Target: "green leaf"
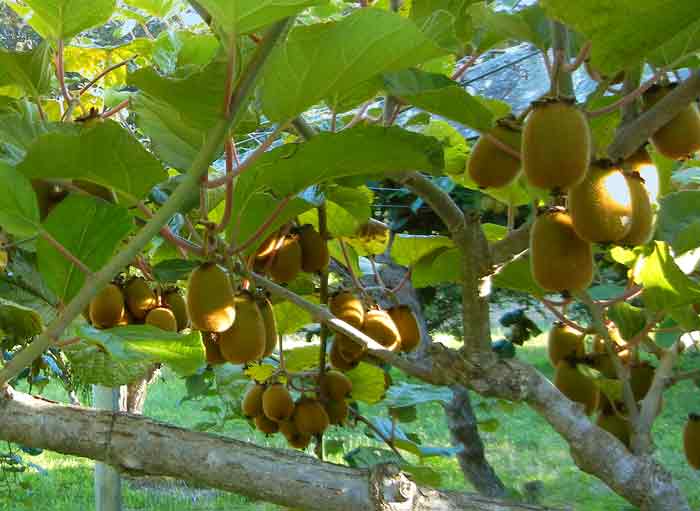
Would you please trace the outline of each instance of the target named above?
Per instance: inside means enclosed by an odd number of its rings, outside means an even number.
[[[98,25],[102,25],[108,21],[116,6],[116,0],[93,0],[89,2],[82,0],[23,0],[32,10],[29,16],[27,10],[17,2],[13,0],[7,3],[19,14],[25,16],[26,21],[43,37],[58,40],[62,39],[66,41],[83,31]]]
[[[345,454],[344,458],[350,467],[359,468],[367,468],[382,463],[389,463],[400,464],[403,460],[399,455],[390,450],[373,447],[359,447]]]
[[[456,248],[448,248],[450,249],[433,251],[416,262],[413,268],[411,276],[413,286],[417,288],[429,287],[445,283],[455,283],[461,281],[461,259],[459,250]]]
[[[196,261],[185,260],[181,259],[169,259],[160,262],[153,267],[153,275],[159,283],[175,283],[182,280],[187,280],[189,275],[200,263]]]
[[[392,173],[420,170],[434,172],[440,172],[444,165],[442,149],[436,139],[393,127],[359,126],[339,133],[321,133],[307,142],[286,144],[265,153],[241,176],[237,184],[237,195],[244,197],[256,190],[268,188],[281,197],[296,194],[313,185],[336,178],[372,174],[384,175]]]
[[[273,307],[279,335],[282,335],[294,333],[303,327],[314,322],[309,313],[288,301],[284,301],[273,305]],[[311,296],[305,296],[304,299],[317,303],[318,299]]]
[[[200,0],[200,3],[212,17],[216,27],[220,29],[229,36],[236,36],[253,32],[282,19],[293,15],[310,6],[326,4],[329,0]]]
[[[615,246],[610,251],[610,255],[613,260],[618,263],[628,267],[629,268],[633,267],[636,261],[639,256],[639,253],[633,249]]]
[[[141,10],[155,17],[164,18],[173,8],[176,3],[176,0],[124,0],[127,5]]]
[[[39,225],[39,210],[35,193],[28,179],[16,170],[0,162],[0,227],[5,231],[20,238],[28,238],[36,235]]]
[[[307,371],[318,367],[320,358],[320,352],[319,345],[313,345],[309,346],[304,346],[291,349],[285,349],[285,366],[289,371],[298,372]]]
[[[113,357],[100,346],[83,341],[79,343],[64,347],[63,351],[70,362],[72,371],[80,383],[101,385],[107,387],[118,387],[129,383],[145,375],[153,363],[149,361],[142,361],[124,360]]]
[[[657,223],[657,238],[666,242],[672,246],[675,253],[679,255],[690,250],[700,247],[700,190],[689,190],[669,194],[658,201],[660,205]]]
[[[634,306],[626,302],[615,303],[609,310],[608,314],[610,318],[619,329],[622,337],[627,340],[631,339],[645,327],[646,323],[646,318],[643,309]]]
[[[161,362],[166,364],[181,376],[193,375],[205,362],[204,348],[199,331],[194,330],[187,334],[181,334],[165,331],[149,325],[133,325],[101,330],[85,325],[78,328],[78,334],[84,341],[98,346],[107,351],[113,359],[124,363]]]
[[[535,281],[531,272],[529,256],[524,255],[515,259],[500,269],[494,276],[492,280],[493,286],[513,290],[536,296],[544,296],[545,292]]]
[[[384,75],[384,82],[387,93],[397,97],[405,102],[427,111],[458,122],[466,127],[482,132],[491,128],[494,120],[492,112],[470,94],[456,82],[441,74],[429,73],[414,69],[408,69]]]
[[[48,44],[44,43],[29,52],[8,52],[0,49],[0,89],[10,85],[16,86],[28,96],[35,98],[48,91],[52,72],[51,63],[51,49]]]
[[[220,44],[217,38],[210,34],[198,34],[186,31],[163,31],[157,38],[153,50],[152,60],[163,74],[172,74],[192,66],[199,67],[207,65],[213,60],[220,48]]]
[[[47,133],[38,137],[29,147],[27,155],[18,168],[26,176],[32,178],[59,179],[76,178],[83,179],[116,189],[132,201],[139,200],[147,195],[153,186],[167,178],[167,174],[153,155],[146,150],[129,132],[113,121],[106,121],[89,128],[84,128],[79,131]]]
[[[482,53],[507,40],[522,41],[535,41],[537,38],[526,21],[519,15],[501,11],[495,11],[483,1],[469,7],[469,12],[473,25],[476,29],[474,40],[477,53]]]
[[[700,284],[692,280],[683,273],[674,260],[667,245],[662,242],[654,242],[650,254],[645,255],[638,282],[644,286],[643,299],[646,306],[653,310],[661,311],[695,303],[700,303]]]
[[[610,74],[640,63],[647,57],[651,56],[680,33],[694,26],[700,18],[695,0],[619,0],[613,3],[606,0],[589,0],[585,2],[572,2],[568,0],[543,0],[541,3],[551,17],[561,21],[579,32],[592,41],[591,61],[593,66],[604,74]],[[674,59],[680,55],[665,54],[666,59]],[[688,47],[684,51],[691,51],[696,48]],[[675,47],[673,43],[667,50]]]
[[[358,366],[345,374],[352,381],[352,395],[353,399],[369,404],[373,404],[377,403],[383,399],[386,391],[387,385],[386,374],[381,368],[365,362],[361,362]]]
[[[432,117],[427,125],[421,130],[424,135],[433,137],[437,139],[443,147],[445,163],[444,173],[452,176],[465,174],[467,159],[470,152],[470,147],[462,134],[454,127],[447,122],[433,118]]]
[[[274,374],[278,367],[268,364],[253,363],[253,364],[247,367],[244,372],[250,378],[256,381],[260,382],[264,382]]]
[[[429,37],[442,47],[456,53],[464,53],[465,46],[472,36],[472,25],[468,13],[468,7],[476,0],[411,0],[410,19]]]
[[[400,382],[391,386],[383,402],[387,407],[396,408],[408,407],[433,402],[437,402],[446,404],[452,401],[453,397],[453,391],[446,387],[441,387],[425,384],[413,384],[404,382]]]
[[[406,234],[398,234],[394,238],[391,250],[391,257],[397,264],[409,267],[414,265],[422,258],[436,250],[446,248],[454,248],[454,244],[450,238],[446,236],[414,235]]]
[[[324,98],[332,97],[340,91],[350,90],[380,73],[411,67],[441,55],[445,52],[434,44],[412,23],[396,14],[372,8],[357,9],[341,21],[294,28],[285,44],[275,49],[264,71],[262,89],[262,103],[265,114],[273,121],[282,121],[292,118]]]
[[[42,320],[39,314],[32,309],[2,298],[0,298],[0,331],[5,335],[9,335],[19,339],[26,339],[41,333],[43,329]]]
[[[70,195],[55,207],[44,223],[44,229],[71,253],[93,271],[97,271],[109,260],[120,241],[129,233],[133,226],[128,210],[91,197],[79,195]],[[48,242],[42,236],[37,245],[39,269],[50,289],[66,304],[79,292],[85,281],[85,275]]]
[[[418,484],[431,486],[434,487],[441,487],[443,483],[443,479],[440,472],[431,467],[422,465],[414,465],[407,463],[403,463],[399,465],[401,470],[411,475],[411,480]]]
[[[338,239],[334,239],[329,241],[328,245],[330,256],[337,261],[339,261],[343,266],[347,266],[343,251]],[[346,251],[349,259],[349,263],[355,275],[363,275],[359,265],[359,257],[354,247],[348,244],[345,244]]]
[[[18,165],[24,158],[29,147],[34,140],[42,134],[55,130],[62,130],[66,129],[65,125],[62,126],[58,123],[49,123],[41,121],[38,111],[35,106],[27,101],[19,101],[13,105],[13,109],[0,112],[0,160],[14,166]]]

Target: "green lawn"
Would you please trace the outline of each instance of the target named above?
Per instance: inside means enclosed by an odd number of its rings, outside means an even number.
[[[476,412],[483,418],[490,416],[499,419],[500,427],[494,433],[483,433],[488,458],[508,487],[520,490],[525,482],[539,480],[544,485],[543,502],[553,506],[574,505],[576,510],[601,511],[633,509],[598,480],[581,472],[574,466],[565,444],[538,415],[522,404],[511,410],[491,406],[475,397]],[[48,474],[29,473],[20,479],[28,485],[32,499],[22,502],[27,490],[15,487],[9,498],[0,478],[0,511],[27,509],[35,511],[80,511],[93,509],[92,461],[47,452],[31,460],[48,470]],[[124,485],[125,510],[182,511],[217,510],[276,510],[275,506],[252,502],[240,497],[200,488],[194,488],[172,481],[128,480]],[[659,457],[689,497],[692,507],[700,507],[700,474],[687,467],[681,449],[681,432],[687,413],[692,410],[700,411],[700,392],[691,382],[684,382],[670,389],[663,414],[656,422],[655,437]],[[184,382],[166,372],[165,379],[152,386],[146,408],[147,415],[182,426],[191,426],[205,419],[200,403],[187,402],[178,407],[177,402],[184,393]],[[436,404],[419,407],[419,420],[403,427],[420,435],[424,442],[437,446],[449,446],[449,436],[441,407]],[[441,471],[445,488],[471,490],[464,481],[454,458],[431,458],[425,463]],[[282,448],[284,442],[278,438],[267,439],[252,430],[243,421],[232,421],[225,430],[228,436]],[[545,358],[544,338],[540,337],[519,350],[519,356],[535,365],[550,376],[552,372]],[[373,444],[359,427],[354,431],[334,429],[327,438],[342,439],[347,448]],[[62,400],[66,398],[58,387],[52,386],[45,393],[49,398]],[[387,414],[384,408],[378,406],[371,409],[363,407],[364,414]],[[337,456],[330,461],[342,462]]]

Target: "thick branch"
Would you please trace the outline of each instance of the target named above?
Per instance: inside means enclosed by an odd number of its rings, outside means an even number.
[[[261,447],[221,436],[190,431],[137,416],[56,404],[8,389],[9,396],[0,397],[0,438],[20,444],[88,458],[110,464],[122,471],[148,475],[177,477],[285,506],[313,511],[348,511],[362,509],[370,511],[428,510],[517,511],[537,511],[545,508],[500,501],[474,495],[440,491],[426,487],[419,487],[394,466],[381,465],[371,470],[362,470],[321,462],[302,453]]]
[[[689,78],[664,97],[651,108],[619,130],[614,140],[608,149],[609,158],[615,161],[623,159],[631,155],[646,142],[649,137],[670,121],[700,95],[700,71],[695,71]]]

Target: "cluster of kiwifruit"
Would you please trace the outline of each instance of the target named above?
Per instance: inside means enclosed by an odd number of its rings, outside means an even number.
[[[629,447],[631,435],[629,421],[626,416],[624,403],[611,401],[605,393],[601,392],[598,386],[577,368],[577,364],[584,364],[598,370],[605,379],[618,379],[612,357],[606,350],[603,340],[598,337],[594,339],[590,352],[586,352],[585,335],[564,324],[556,323],[549,332],[548,341],[548,353],[551,364],[555,367],[554,385],[568,398],[583,405],[587,415],[598,411],[597,424],[620,440],[625,446]],[[655,369],[649,362],[633,360],[630,350],[625,349],[626,342],[615,328],[611,328],[609,332],[612,340],[617,346],[619,359],[629,371],[631,388],[636,401],[643,400],[652,385]]]
[[[246,393],[242,402],[242,410],[245,416],[252,420],[256,428],[267,436],[280,432],[284,436],[291,447],[302,449],[306,448],[314,436],[322,434],[330,425],[341,425],[345,423],[349,410],[347,400],[352,392],[352,382],[340,372],[331,370],[326,372],[318,378],[318,392],[313,395],[303,394],[295,401],[291,393],[284,384],[277,382],[266,385],[258,383],[253,384]]]
[[[254,268],[259,271],[268,273],[272,279],[279,283],[287,283],[295,279],[300,272],[314,273],[323,270],[329,265],[330,257],[326,241],[310,223],[290,229],[285,227],[271,234],[259,247],[254,257]]]
[[[273,351],[277,341],[277,328],[271,303],[265,295],[245,290],[235,292],[227,273],[215,263],[207,262],[195,269],[190,275],[187,288],[186,305],[192,327],[203,332],[207,361],[211,366],[227,362],[243,364],[259,360],[270,355]]]
[[[189,326],[189,320],[184,298],[175,287],[156,292],[143,277],[133,277],[125,281],[120,280],[109,284],[100,291],[91,301],[84,313],[85,318],[96,328],[103,329],[132,324],[146,324],[157,327],[163,330],[175,332],[183,330]]]
[[[330,311],[339,319],[360,330],[388,350],[406,352],[414,350],[420,342],[420,330],[415,316],[409,307],[405,305],[400,305],[384,310],[375,307],[366,309],[362,300],[349,290],[341,290],[333,295],[329,301]],[[336,334],[330,353],[331,364],[338,370],[347,371],[355,368],[364,354],[365,348],[342,334]]]

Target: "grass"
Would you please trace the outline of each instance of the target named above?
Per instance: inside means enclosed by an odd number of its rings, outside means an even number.
[[[574,506],[576,510],[603,511],[635,509],[607,488],[602,482],[578,470],[571,459],[566,444],[549,425],[527,406],[503,407],[475,396],[474,403],[480,419],[496,418],[500,425],[495,432],[482,432],[488,459],[508,487],[520,491],[526,482],[540,481],[544,490],[541,503],[553,506]],[[11,495],[7,495],[0,477],[0,511],[27,509],[35,511],[81,511],[94,509],[92,473],[93,463],[89,460],[46,452],[30,459],[48,471],[44,475],[31,471],[18,479],[30,489],[15,486]],[[277,506],[251,501],[236,495],[195,487],[169,480],[127,480],[123,486],[124,510],[182,511],[225,510],[229,511],[248,510],[259,511],[276,510]],[[655,427],[656,455],[671,472],[694,508],[700,507],[700,474],[687,466],[682,451],[682,428],[689,410],[700,411],[700,392],[687,380],[671,388],[666,398],[664,410]],[[177,402],[185,393],[184,382],[166,371],[164,379],[151,387],[146,408],[146,415],[189,428],[206,419],[201,403],[187,402],[178,407]],[[445,417],[439,404],[419,406],[418,421],[402,426],[406,431],[417,433],[427,445],[450,446]],[[442,474],[442,487],[469,491],[473,489],[465,483],[455,458],[431,458],[423,462]],[[276,437],[268,439],[253,431],[242,421],[230,421],[223,434],[266,446],[283,447],[283,441]],[[518,349],[518,355],[551,377],[552,371],[546,359],[544,335]],[[334,429],[327,438],[343,441],[346,451],[362,445],[380,445],[365,437],[363,427],[353,431]],[[57,386],[51,385],[44,394],[51,399],[66,400],[65,393]],[[379,406],[361,408],[365,415],[386,415],[386,408]],[[697,357],[686,357],[685,366],[698,365]],[[453,339],[441,336],[440,341],[453,344]],[[343,462],[339,454],[330,461]]]

